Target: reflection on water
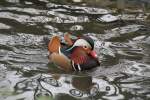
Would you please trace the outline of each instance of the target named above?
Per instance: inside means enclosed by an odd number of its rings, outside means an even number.
[[[31,97],[29,98],[37,98],[41,96],[48,96],[56,98],[59,100],[62,100],[61,97],[66,96],[65,98],[67,99],[72,98],[84,99],[93,98],[93,99],[100,98],[116,98],[120,99],[124,97],[123,96],[122,94],[119,94],[119,90],[117,86],[114,84],[108,82],[103,78],[99,78],[97,79],[90,76],[80,76],[82,77],[76,76],[63,76],[57,75],[57,79],[55,75],[51,76],[52,75],[40,74],[42,75],[37,75],[36,77],[28,79],[24,79],[24,80],[19,82],[14,86],[16,90],[14,91],[19,95],[15,96],[9,97],[5,100],[8,100],[14,98],[24,98],[28,95],[30,95]],[[32,93],[32,96],[31,95]]]
[[[150,19],[150,0],[1,0],[0,3],[0,100],[73,100],[146,100],[150,99],[150,52],[150,37],[149,33]],[[48,54],[47,47],[44,40],[45,37],[51,37],[56,34],[61,37],[62,42],[64,42],[63,36],[65,32],[72,32],[72,34],[76,36],[81,35],[87,35],[94,39],[95,43],[95,50],[97,51],[101,65],[91,70],[82,72],[69,72],[71,73],[64,72],[58,68],[48,60]]]

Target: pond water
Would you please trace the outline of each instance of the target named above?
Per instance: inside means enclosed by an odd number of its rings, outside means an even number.
[[[150,27],[150,0],[0,0],[0,100],[150,100]],[[71,32],[75,35],[80,35],[82,34],[91,36],[95,42],[95,49],[97,52],[101,65],[91,70],[79,72],[72,72],[68,73],[59,69],[53,64],[48,61],[48,52],[47,47],[43,39],[45,37],[50,37],[54,35],[59,35],[61,38],[65,32]]]

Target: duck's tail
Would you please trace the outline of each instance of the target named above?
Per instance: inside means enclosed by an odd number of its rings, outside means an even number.
[[[51,53],[55,52],[58,53],[59,51],[60,46],[61,48],[61,43],[59,37],[57,36],[53,36],[49,42],[48,45],[48,51]]]

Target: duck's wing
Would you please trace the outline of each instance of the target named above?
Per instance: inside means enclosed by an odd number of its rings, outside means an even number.
[[[53,63],[57,65],[62,69],[68,71],[72,70],[70,59],[68,59],[65,55],[56,53],[52,53],[49,57],[50,58],[52,62],[55,62]]]
[[[60,46],[61,48],[61,43],[59,37],[57,36],[53,36],[49,43],[48,44],[48,49],[50,53],[56,52],[57,54],[59,51]]]

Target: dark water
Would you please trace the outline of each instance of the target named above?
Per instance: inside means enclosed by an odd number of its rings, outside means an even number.
[[[73,100],[150,100],[150,24],[150,0],[0,0],[0,100]],[[99,67],[88,71],[68,73],[62,71],[56,68],[53,64],[49,63],[47,47],[42,37],[50,37],[56,34],[62,37],[65,32],[73,32],[75,35],[82,34],[91,36],[95,41],[95,49],[98,53],[101,64]]]

